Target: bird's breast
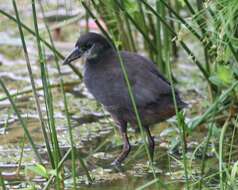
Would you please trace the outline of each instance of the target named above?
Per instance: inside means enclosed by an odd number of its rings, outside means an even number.
[[[121,77],[118,77],[118,73],[113,71],[115,70],[111,67],[100,65],[91,65],[87,64],[85,68],[84,75],[84,82],[86,86],[90,93],[94,96],[96,100],[103,104],[105,106],[113,106],[117,105],[118,102],[121,101],[121,90],[123,89],[124,81],[125,80],[121,80]]]

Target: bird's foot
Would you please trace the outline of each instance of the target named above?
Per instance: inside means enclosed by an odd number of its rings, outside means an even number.
[[[121,166],[121,162],[116,159],[117,160],[115,160],[109,165],[114,166]]]
[[[116,159],[117,160],[115,160],[109,165],[118,171],[122,171],[123,167],[122,169],[122,165],[121,162]]]

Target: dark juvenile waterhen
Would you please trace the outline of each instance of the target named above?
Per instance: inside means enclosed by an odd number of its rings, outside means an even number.
[[[123,150],[120,155],[116,158],[112,164],[115,165],[120,164],[127,156],[131,149],[127,134],[127,124],[130,123],[132,127],[137,127],[137,121],[134,113],[131,100],[129,96],[128,90],[120,64],[118,54],[108,40],[101,35],[96,33],[88,33],[81,36],[78,40],[72,52],[64,59],[64,65],[79,58],[83,55],[86,55],[86,61],[84,73],[84,81],[87,88],[92,93],[96,100],[103,104],[105,108],[111,115],[117,124],[124,142]],[[153,158],[154,146],[154,140],[150,133],[149,126],[156,123],[166,120],[175,114],[175,110],[172,97],[172,93],[170,84],[160,73],[152,62],[144,57],[137,54],[125,51],[119,51],[120,55],[127,71],[132,90],[143,127],[146,132],[148,138],[148,142],[151,158]],[[176,90],[176,98],[179,110],[183,108],[185,104],[180,98],[178,93]]]

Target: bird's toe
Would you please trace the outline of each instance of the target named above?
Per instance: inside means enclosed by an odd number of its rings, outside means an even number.
[[[109,165],[114,166],[121,166],[121,163],[117,160],[115,160]]]

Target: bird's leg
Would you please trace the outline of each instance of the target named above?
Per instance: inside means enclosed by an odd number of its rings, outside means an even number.
[[[130,151],[131,147],[128,139],[127,132],[127,123],[125,122],[120,122],[118,126],[120,133],[122,137],[124,143],[122,152],[119,155],[111,164],[112,165],[120,165],[122,161],[126,158]]]
[[[154,139],[154,138],[151,134],[148,126],[144,126],[145,131],[146,131],[148,142],[149,147],[149,151],[151,159],[151,161],[153,161],[154,151],[155,144]]]

